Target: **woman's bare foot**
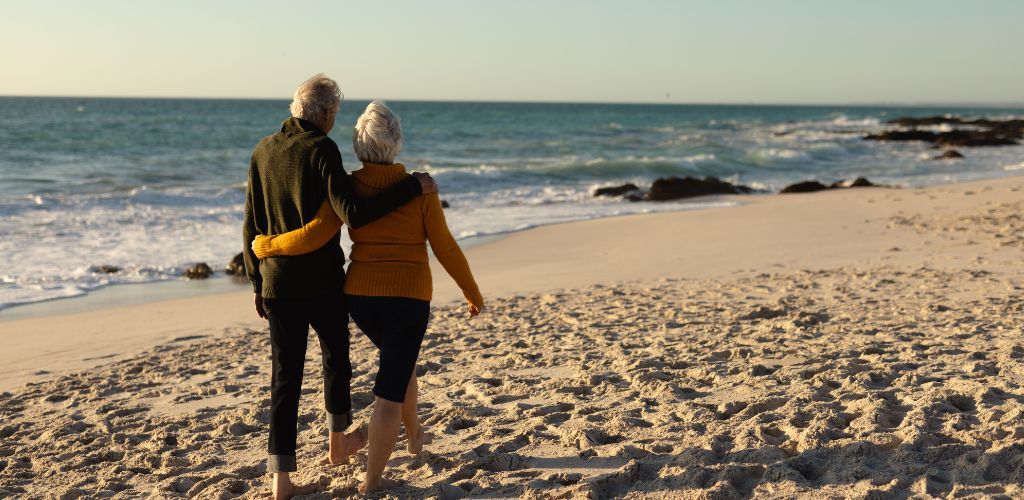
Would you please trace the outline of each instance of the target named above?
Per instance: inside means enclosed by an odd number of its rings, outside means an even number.
[[[408,452],[413,455],[417,455],[422,452],[424,445],[432,443],[432,436],[420,426],[413,435],[407,431],[407,444]]]
[[[356,429],[350,433],[334,432],[330,432],[328,462],[332,465],[340,465],[346,463],[351,456],[359,450],[365,447],[367,443],[367,426],[364,422]]]
[[[369,485],[365,482],[359,485],[358,490],[359,494],[365,495],[389,489],[397,486],[401,483],[395,480],[382,478],[379,481],[371,485]]]
[[[272,494],[274,500],[287,500],[299,495],[303,495],[315,492],[319,489],[319,484],[296,485],[292,483],[288,473],[275,473],[273,479]]]

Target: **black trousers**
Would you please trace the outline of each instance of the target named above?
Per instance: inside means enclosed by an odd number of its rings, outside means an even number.
[[[308,299],[264,299],[264,309],[269,320],[272,354],[271,403],[268,472],[288,472],[296,470],[297,416],[301,391],[309,326],[317,332],[322,352],[325,402],[328,427],[333,432],[344,431],[351,423],[351,404],[350,395],[351,365],[349,357],[348,317],[343,294],[337,293]]]
[[[357,325],[379,350],[379,364],[373,391],[375,395],[389,401],[402,403],[411,377],[414,371],[421,346],[428,324],[430,312],[430,302],[421,300],[402,297],[383,297],[347,295],[346,300],[353,320]]]

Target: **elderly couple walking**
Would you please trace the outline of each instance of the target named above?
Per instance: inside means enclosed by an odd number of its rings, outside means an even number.
[[[292,483],[288,473],[296,470],[297,418],[309,326],[317,332],[322,352],[329,463],[337,465],[368,445],[366,472],[359,492],[365,493],[383,489],[383,472],[403,425],[410,453],[418,453],[430,438],[418,420],[415,366],[428,321],[432,286],[426,243],[464,292],[472,318],[483,309],[483,299],[464,256],[447,227],[434,182],[428,174],[410,173],[394,160],[403,145],[400,119],[380,101],[372,101],[356,122],[352,140],[361,168],[347,175],[336,143],[329,136],[342,100],[337,83],[321,73],[300,84],[290,106],[292,116],[283,122],[280,131],[259,141],[250,163],[243,229],[245,266],[254,287],[256,313],[268,320],[272,347],[272,367],[268,470],[274,473],[274,498],[286,498],[312,490]],[[379,350],[379,365],[373,389],[375,399],[369,425],[345,433],[352,423],[350,394],[349,315]],[[340,226],[346,223],[353,244],[347,277],[340,242]]]

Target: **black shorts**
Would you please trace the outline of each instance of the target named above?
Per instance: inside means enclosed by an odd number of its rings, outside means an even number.
[[[402,297],[378,297],[351,295],[346,296],[350,316],[363,333],[375,344],[379,351],[379,366],[372,393],[381,398],[398,403],[404,402],[407,388],[415,367],[422,341],[428,324],[430,305],[428,301]]]

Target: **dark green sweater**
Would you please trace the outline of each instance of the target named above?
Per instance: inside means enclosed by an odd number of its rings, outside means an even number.
[[[339,150],[335,142],[311,122],[293,117],[284,121],[279,132],[262,139],[255,148],[250,163],[243,229],[243,253],[247,274],[256,292],[267,298],[305,298],[343,291],[344,284],[344,255],[340,247],[340,232],[322,247],[312,253],[296,256],[282,256],[258,260],[250,247],[256,234],[279,234],[300,228],[314,218],[323,200],[328,198],[342,221],[352,227],[360,227],[407,203],[423,193],[419,181],[410,177],[371,199],[359,199],[354,194],[350,178],[344,170]]]

